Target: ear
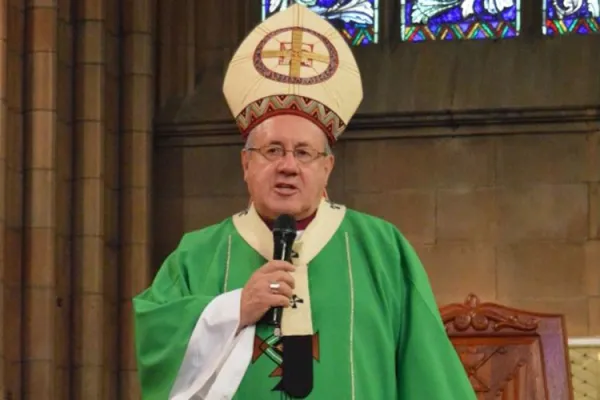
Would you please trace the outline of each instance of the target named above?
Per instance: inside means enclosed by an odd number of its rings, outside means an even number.
[[[332,155],[327,156],[325,160],[324,159],[325,179],[325,184],[327,185],[330,176],[335,164],[335,159],[334,155],[330,154]]]
[[[243,177],[244,181],[247,181],[248,168],[250,155],[248,151],[242,150],[241,153],[241,164],[243,172]]]

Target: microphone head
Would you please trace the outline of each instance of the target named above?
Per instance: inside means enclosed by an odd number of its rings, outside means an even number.
[[[274,243],[274,259],[281,260],[291,261],[291,248],[296,238],[296,220],[290,215],[282,214],[274,222],[272,231]]]
[[[275,219],[273,226],[273,234],[277,233],[285,235],[291,233],[295,234],[297,230],[296,222],[295,218],[287,214],[283,214]]]

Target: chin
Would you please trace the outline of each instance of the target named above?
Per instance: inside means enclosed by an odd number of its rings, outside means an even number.
[[[269,202],[268,207],[273,213],[278,215],[285,214],[297,215],[302,212],[303,208],[301,203],[292,199],[286,199],[282,200],[280,199]]]

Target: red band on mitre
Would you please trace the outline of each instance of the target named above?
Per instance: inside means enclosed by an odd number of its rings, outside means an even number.
[[[295,95],[279,95],[275,96],[269,96],[255,101],[247,106],[236,118],[236,122],[241,132],[244,141],[255,126],[269,118],[278,115],[296,115],[307,119],[319,126],[326,135],[329,142],[332,146],[346,128],[346,124],[341,120],[337,114],[327,107],[320,103],[309,98]]]

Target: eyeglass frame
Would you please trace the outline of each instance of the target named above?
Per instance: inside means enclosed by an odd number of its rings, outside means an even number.
[[[299,162],[303,164],[307,164],[311,163],[315,161],[319,158],[328,156],[330,154],[324,151],[320,152],[311,146],[307,145],[301,145],[298,147],[291,150],[286,149],[285,147],[279,144],[269,144],[259,147],[247,147],[243,149],[246,151],[253,151],[257,152],[267,160],[271,162],[275,162],[282,159],[289,153],[293,153],[294,159]],[[301,161],[297,156],[296,152],[302,149],[309,149],[315,152],[315,155],[309,160],[305,161]],[[274,156],[275,158],[271,159],[264,153],[264,149],[269,148],[269,147],[278,148],[282,153],[282,154]]]

